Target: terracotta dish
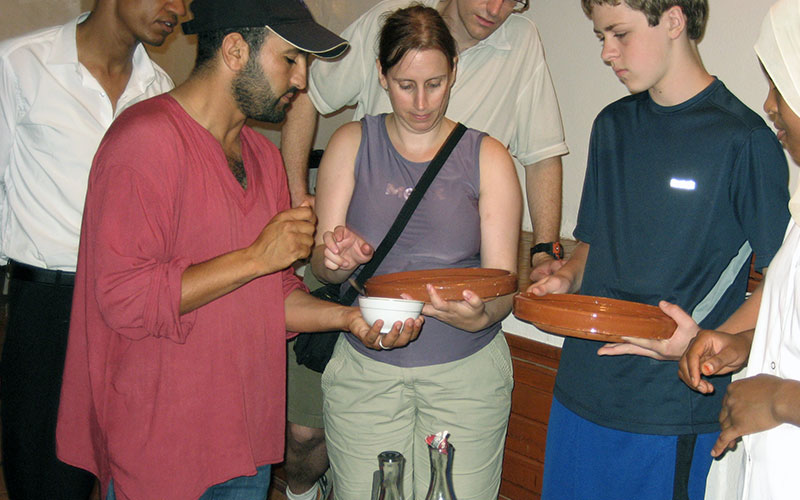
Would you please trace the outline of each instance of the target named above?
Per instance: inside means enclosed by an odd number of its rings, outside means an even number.
[[[517,291],[517,275],[504,270],[483,268],[449,268],[441,269],[410,271],[386,274],[368,279],[365,284],[365,288],[369,296],[380,297],[400,298],[402,293],[409,294],[414,300],[429,301],[429,296],[425,285],[431,283],[444,300],[463,300],[462,293],[465,289],[471,290],[484,299],[510,294]]]
[[[671,337],[678,325],[657,307],[639,303],[607,298],[572,294],[553,294],[539,297],[528,293],[522,293],[514,297],[513,313],[519,319],[533,323],[540,330],[561,335],[608,342],[621,342],[623,336],[653,339],[666,339]]]

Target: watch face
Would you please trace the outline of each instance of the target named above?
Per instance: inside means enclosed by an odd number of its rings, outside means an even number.
[[[563,255],[564,253],[563,248],[560,242],[554,242],[552,248],[552,253],[553,257],[559,260],[563,259]]]

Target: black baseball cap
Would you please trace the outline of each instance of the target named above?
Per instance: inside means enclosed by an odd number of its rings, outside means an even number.
[[[301,0],[195,0],[189,5],[193,15],[193,20],[182,23],[184,34],[191,34],[228,29],[258,27],[267,27],[287,42],[300,50],[314,54],[321,58],[334,58],[342,54],[348,46],[348,42],[315,22],[310,12]]]

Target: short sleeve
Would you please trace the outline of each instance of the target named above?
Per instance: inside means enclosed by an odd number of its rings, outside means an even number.
[[[788,210],[788,167],[785,155],[773,132],[764,126],[752,131],[746,139],[736,160],[730,186],[732,199],[737,218],[756,256],[755,268],[760,269],[767,266],[781,245],[787,224],[790,216]]]
[[[538,32],[534,25],[530,30],[528,47],[524,62],[520,68],[526,73],[520,76],[519,81],[524,83],[517,95],[515,110],[516,131],[509,144],[509,151],[524,165],[529,165],[548,158],[563,155],[568,153],[560,110],[555,89]]]
[[[350,45],[344,56],[330,61],[317,59],[311,64],[308,76],[308,94],[316,109],[323,115],[337,111],[343,107],[356,104],[367,83],[369,71],[375,71],[375,40],[370,28],[371,11],[360,17],[342,32],[341,37],[348,41]]]

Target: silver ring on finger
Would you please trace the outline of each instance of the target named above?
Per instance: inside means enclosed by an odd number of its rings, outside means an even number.
[[[381,348],[382,349],[387,349],[387,347],[382,344],[382,340],[383,336],[379,337],[379,345]]]

